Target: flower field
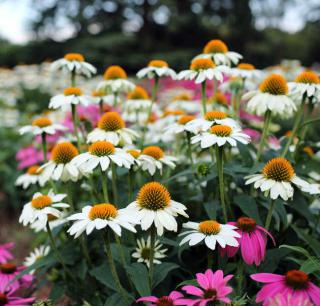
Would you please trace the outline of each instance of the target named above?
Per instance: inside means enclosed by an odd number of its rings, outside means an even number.
[[[50,63],[0,70],[1,139],[7,150],[0,153],[4,178],[0,179],[7,204],[5,210],[14,210],[12,223],[20,223],[23,247],[8,235],[0,236],[0,305],[42,305],[119,306],[140,305],[172,306],[176,305],[199,306],[225,305],[302,306],[320,305],[320,201],[320,150],[319,123],[320,87],[319,70],[300,66],[298,61],[283,61],[280,65],[258,69],[218,38],[208,42],[182,71],[176,71],[163,59],[152,59],[134,75],[129,75],[121,64],[107,67],[102,75],[81,53],[70,53]]]

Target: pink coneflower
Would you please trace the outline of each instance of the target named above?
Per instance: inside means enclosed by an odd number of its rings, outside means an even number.
[[[9,243],[1,245],[0,246],[0,264],[6,263],[8,261],[13,259],[13,256],[11,252],[9,251],[13,248],[14,244],[15,243]]]
[[[308,275],[302,271],[296,270],[290,270],[284,275],[275,274],[269,273],[260,273],[251,275],[252,279],[259,282],[266,283],[258,293],[257,292],[256,301],[257,303],[262,302],[264,306],[271,306],[273,302],[272,301],[276,295],[277,296],[281,297],[288,301],[294,297],[295,300],[300,300],[305,302],[312,303],[315,305],[320,305],[320,288],[313,284],[309,279]]]
[[[142,297],[137,300],[137,302],[150,302],[152,303],[148,305],[151,306],[167,306],[184,305],[182,304],[181,303],[181,298],[183,298],[183,294],[177,291],[173,291],[168,295],[170,296],[164,296],[157,298],[159,297],[152,296]]]
[[[187,306],[199,305],[204,306],[208,303],[220,301],[225,303],[229,303],[232,301],[226,296],[234,290],[229,286],[227,286],[227,282],[234,276],[232,275],[228,275],[225,277],[223,277],[223,270],[217,270],[214,274],[212,270],[208,269],[205,273],[197,273],[196,276],[198,284],[201,288],[191,285],[183,286],[182,290],[186,291],[188,294],[196,296],[196,299],[181,299],[180,302]]]
[[[32,303],[34,302],[35,298],[25,298],[17,296],[16,291],[16,290],[7,290],[8,284],[4,282],[0,282],[0,305],[3,306],[9,306],[13,305],[18,306],[28,306]]]
[[[226,248],[220,250],[221,255],[224,256],[226,253],[229,258],[235,256],[239,249],[241,249],[241,254],[243,259],[248,265],[252,265],[254,262],[258,267],[264,259],[266,251],[267,235],[271,238],[275,245],[274,239],[270,233],[262,227],[256,224],[256,222],[254,219],[247,217],[241,217],[235,222],[230,222],[228,223],[235,226],[239,229],[235,230],[242,236],[236,239],[239,241],[239,247],[234,247],[226,246]]]
[[[43,151],[39,150],[32,146],[27,146],[29,147],[22,148],[18,151],[16,155],[16,159],[18,160],[18,168],[19,170],[32,166],[39,164],[41,164],[42,161],[43,163]],[[51,158],[49,152],[47,158]]]
[[[16,276],[23,270],[26,268],[22,266],[19,267],[13,264],[10,263],[0,264],[0,285],[7,284],[6,290],[10,290],[15,291],[22,286],[25,287],[31,286],[30,285],[33,280],[33,276],[29,274],[27,274],[23,276],[19,279],[15,281],[13,281]]]

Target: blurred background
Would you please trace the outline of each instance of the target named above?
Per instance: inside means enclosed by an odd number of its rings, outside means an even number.
[[[162,58],[168,61],[171,66],[177,69],[185,67],[192,57],[198,53],[209,39],[219,38],[225,41],[229,48],[244,55],[244,59],[260,68],[277,64],[283,59],[299,59],[305,67],[320,61],[320,0],[314,0],[0,0],[0,66],[12,67],[18,64],[31,64],[58,58],[71,51],[83,53],[87,59],[101,70],[107,65],[121,63],[129,72],[133,72],[145,65],[150,58]]]

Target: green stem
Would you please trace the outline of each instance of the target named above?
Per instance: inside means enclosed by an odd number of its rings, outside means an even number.
[[[205,115],[207,111],[206,106],[207,101],[206,96],[206,81],[205,81],[201,83],[201,95],[202,107],[203,115]]]
[[[71,104],[72,118],[74,129],[74,133],[76,137],[77,141],[77,146],[79,151],[81,151],[81,144],[80,137],[78,131],[78,125],[77,127],[78,119],[76,110],[76,106],[75,104]]]
[[[113,105],[114,103],[114,108],[116,108],[118,104],[118,92],[115,92],[114,95],[114,102]]]
[[[105,250],[109,265],[110,270],[114,281],[118,289],[118,291],[123,297],[127,302],[128,300],[127,294],[125,290],[122,286],[117,272],[115,264],[113,258],[110,243],[109,231],[106,231],[103,236],[105,246]]]
[[[228,221],[227,212],[225,200],[224,179],[223,164],[223,147],[218,147],[220,146],[216,145],[216,150],[217,168],[219,184],[219,188],[220,200],[222,208],[224,220],[225,224]]]
[[[318,122],[320,122],[320,118],[315,118],[317,119],[311,119],[307,121],[306,121],[302,124],[299,126],[299,130],[305,126],[311,124]]]
[[[150,246],[149,263],[149,278],[150,288],[152,289],[153,280],[154,264],[154,252],[156,237],[156,227],[154,226],[152,226],[150,231],[151,239]]]
[[[44,161],[46,164],[47,160],[47,146],[46,137],[46,133],[42,133],[41,135],[42,143],[43,155]]]
[[[118,204],[118,199],[117,182],[116,166],[113,162],[111,165],[112,173],[112,183],[113,199],[114,203]]]
[[[132,166],[129,170],[128,177],[128,202],[130,203],[132,198],[133,190],[134,174],[134,170],[133,172]]]
[[[236,280],[237,280],[237,290],[238,296],[241,296],[242,292],[242,287],[244,272],[244,264],[243,260],[240,260],[240,262],[238,264]]]
[[[83,235],[81,236],[80,237],[80,242],[83,254],[91,268],[93,266],[92,263],[91,259],[89,255],[89,252],[87,247],[86,242]]]
[[[218,90],[218,82],[214,77],[213,80],[213,96],[214,98]]]
[[[265,229],[268,230],[269,230],[270,225],[272,218],[273,211],[275,203],[275,200],[271,200],[271,201],[268,212],[266,219],[265,225]]]
[[[67,188],[66,193],[67,191],[67,197],[71,210],[72,213],[73,211],[74,213],[75,209],[73,201],[72,189],[73,185],[72,187],[72,183],[70,180],[66,187]]]
[[[192,154],[191,139],[191,133],[187,131],[186,130],[187,145],[188,157],[189,157],[192,168],[194,167],[194,162]]]
[[[102,115],[104,112],[103,107],[104,107],[103,103],[103,99],[101,97],[100,99],[99,106],[100,114]]]
[[[304,107],[306,99],[305,95],[303,98],[300,106],[297,113],[293,127],[292,132],[289,138],[286,143],[285,147],[281,155],[283,157],[285,157],[289,149],[289,148],[293,141],[295,136],[296,136],[304,111]]]
[[[265,114],[264,121],[264,123],[263,130],[260,142],[257,154],[257,162],[260,161],[261,157],[265,144],[266,140],[268,136],[269,127],[271,120],[271,111],[269,110],[267,110]]]
[[[147,120],[148,122],[152,113],[153,104],[156,103],[157,98],[157,94],[159,81],[159,77],[156,75],[155,74],[154,82],[152,90],[152,92],[151,102],[148,112]]]
[[[108,189],[107,182],[108,178],[107,177],[107,173],[104,173],[100,167],[101,172],[102,186],[104,199],[105,203],[109,203]]]

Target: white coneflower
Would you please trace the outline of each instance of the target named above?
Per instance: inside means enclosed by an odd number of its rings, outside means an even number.
[[[196,58],[209,58],[213,60],[217,65],[226,65],[231,66],[231,64],[237,64],[242,57],[240,54],[235,52],[229,51],[227,46],[223,41],[216,39],[208,42],[205,46],[203,50],[203,53],[197,56]]]
[[[50,119],[45,117],[41,117],[36,119],[32,121],[32,125],[27,125],[19,129],[20,134],[31,133],[34,135],[40,135],[44,133],[46,134],[53,135],[58,131],[63,131],[67,130],[67,128],[59,124],[53,124],[53,123]]]
[[[55,61],[51,64],[51,69],[54,70],[61,70],[81,75],[85,75],[86,77],[90,77],[91,75],[96,73],[96,68],[87,62],[85,62],[85,60],[84,56],[78,53],[68,53],[62,58]]]
[[[240,244],[236,238],[241,238],[240,234],[236,231],[237,227],[229,224],[221,224],[214,220],[207,220],[199,223],[195,222],[188,222],[183,224],[183,228],[188,230],[180,234],[180,236],[186,236],[181,240],[180,245],[181,245],[187,242],[191,246],[193,246],[203,241],[203,240],[208,248],[215,250],[217,243],[223,248],[227,246],[237,247]]]
[[[148,66],[138,71],[137,76],[139,78],[144,78],[146,77],[150,79],[157,77],[161,77],[168,76],[174,79],[176,78],[176,74],[174,70],[170,68],[167,62],[162,60],[151,60],[148,64]]]
[[[145,263],[149,269],[150,265],[150,260],[151,242],[151,238],[149,235],[146,241],[144,238],[138,239],[137,240],[137,246],[132,254],[133,258],[137,259],[137,262]],[[163,246],[158,239],[155,241],[154,250],[153,263],[156,264],[161,264],[161,260],[166,257],[166,253],[167,249],[166,248],[162,249]]]
[[[30,185],[33,185],[38,183],[41,186],[45,185],[44,184],[43,180],[41,178],[41,169],[39,172],[40,166],[36,165],[28,168],[26,173],[23,174],[18,177],[15,183],[16,186],[22,186],[23,189],[27,189]]]
[[[39,245],[41,246],[35,248],[25,259],[23,265],[27,267],[28,267],[34,264],[39,260],[45,257],[49,254],[50,250],[50,246],[43,245]],[[33,274],[34,274],[35,270],[32,270],[28,273]]]
[[[153,225],[154,225],[159,236],[163,235],[164,229],[176,232],[178,227],[177,222],[175,218],[180,214],[188,218],[188,215],[184,212],[187,208],[182,204],[171,199],[169,191],[161,184],[157,182],[151,182],[142,186],[138,193],[136,200],[127,206],[128,214],[133,214],[139,219],[142,231],[148,230]]]
[[[195,119],[196,119],[196,117],[191,115],[182,115],[176,122],[164,128],[164,130],[166,134],[179,134],[185,132],[190,132],[188,128],[187,127],[187,123]]]
[[[144,88],[140,86],[135,86],[137,87],[133,91],[128,94],[127,99],[125,103],[125,111],[128,112],[134,112],[145,111],[149,109],[152,103],[152,102],[147,92]]]
[[[236,66],[238,67],[232,68],[230,70],[230,75],[236,77],[240,77],[243,79],[261,78],[262,72],[261,71],[256,69],[254,66],[254,65],[247,63],[241,63]]]

